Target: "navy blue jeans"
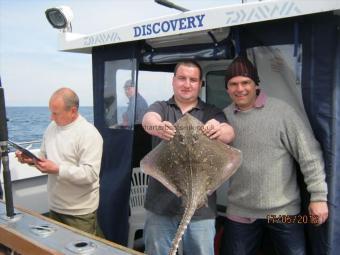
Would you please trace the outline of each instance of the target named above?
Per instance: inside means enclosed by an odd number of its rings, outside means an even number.
[[[304,228],[303,224],[292,224],[272,223],[268,223],[267,219],[259,219],[250,224],[240,223],[226,219],[224,226],[224,233],[222,239],[221,255],[256,255],[263,240],[264,231],[267,231],[276,251],[280,255],[305,255],[305,243]]]

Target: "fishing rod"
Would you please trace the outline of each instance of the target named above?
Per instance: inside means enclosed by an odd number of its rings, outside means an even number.
[[[8,149],[8,135],[7,120],[5,102],[4,90],[1,83],[1,76],[0,79],[0,146],[1,158],[3,170],[4,189],[5,193],[6,213],[7,217],[11,219],[15,216],[13,202],[12,188],[11,177],[9,166]]]

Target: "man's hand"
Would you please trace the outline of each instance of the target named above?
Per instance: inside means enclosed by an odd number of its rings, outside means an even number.
[[[320,201],[322,202],[310,202],[308,209],[309,210],[309,214],[314,216],[318,219],[318,223],[317,226],[321,225],[322,224],[327,220],[328,216],[328,207],[327,202],[326,202]]]
[[[167,121],[162,121],[160,124],[155,127],[157,131],[157,136],[164,140],[168,140],[167,141],[171,140],[174,136],[176,132],[176,130],[172,123],[171,123]]]
[[[217,139],[222,142],[225,143],[229,143],[233,140],[235,135],[233,129],[229,124],[225,123],[221,123],[215,119],[211,119],[204,125],[202,129],[203,133],[209,137],[211,139]]]
[[[36,160],[28,157],[21,152],[17,150],[15,153],[16,157],[17,157],[19,162],[24,163],[31,165],[34,165],[37,169],[43,173],[54,174],[58,174],[59,172],[59,166],[52,161],[47,159],[42,159],[39,161]]]
[[[158,113],[154,112],[148,112],[144,115],[142,123],[144,130],[148,133],[152,135],[168,141],[172,139],[174,137],[176,130],[172,123],[168,121],[162,121],[161,117]]]
[[[221,134],[221,126],[220,122],[214,119],[212,119],[205,123],[205,124],[202,129],[203,133],[211,139],[217,139]]]
[[[34,164],[34,163],[33,159],[30,158],[21,152],[22,151],[17,150],[16,152],[15,150],[15,155],[19,162],[25,164],[30,164],[30,165]]]
[[[41,159],[41,161],[36,161],[34,162],[36,167],[43,173],[54,174],[58,174],[59,172],[59,166],[52,161],[47,159]]]

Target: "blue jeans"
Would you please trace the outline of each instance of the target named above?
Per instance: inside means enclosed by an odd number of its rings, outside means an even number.
[[[148,211],[144,228],[145,248],[145,253],[149,255],[165,255],[169,253],[171,245],[181,219],[181,217],[175,216],[171,217],[167,216],[158,215]],[[196,255],[214,255],[214,247],[215,225],[215,219],[207,219],[205,220],[191,220],[183,236],[182,242],[183,248],[183,253],[187,255],[195,254]]]
[[[227,219],[226,220],[224,226],[224,233],[222,239],[222,244],[221,255],[256,255],[263,238],[264,231],[268,231],[271,240],[277,253],[281,255],[305,255],[305,245],[304,228],[303,224],[292,224],[272,223],[268,223],[266,219],[259,219],[250,224],[240,223]]]

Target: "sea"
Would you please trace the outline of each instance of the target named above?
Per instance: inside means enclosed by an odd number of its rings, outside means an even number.
[[[20,143],[22,142],[41,141],[43,136],[44,131],[47,127],[50,122],[50,113],[48,107],[6,107],[6,113],[8,121],[7,123],[9,140]],[[81,107],[79,109],[80,114],[90,122],[93,123],[93,107],[89,106]]]

